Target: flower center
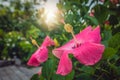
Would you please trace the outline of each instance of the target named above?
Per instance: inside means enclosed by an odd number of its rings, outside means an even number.
[[[71,48],[74,49],[81,46],[81,42],[80,44],[78,43],[76,44]]]
[[[71,33],[74,40],[76,46],[77,46],[79,42],[77,40],[74,34],[74,33],[72,25],[68,24],[64,24],[64,30],[65,28],[66,32]]]

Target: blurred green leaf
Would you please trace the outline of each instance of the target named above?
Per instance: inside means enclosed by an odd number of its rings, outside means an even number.
[[[100,23],[105,23],[103,22],[107,19],[109,12],[108,8],[107,8],[103,5],[97,5],[93,8],[95,11],[95,16]]]
[[[52,80],[66,80],[65,77],[60,75],[55,74],[52,76]]]
[[[95,25],[98,25],[99,24],[98,20],[94,17],[88,16],[90,15],[85,15],[85,18],[89,19],[91,22],[92,23]]]
[[[120,32],[118,33],[117,33],[113,36],[111,38],[108,42],[110,47],[117,49],[120,49]]]
[[[103,33],[104,33],[104,37],[103,40],[109,40],[112,36],[112,31],[110,30],[104,30]]]
[[[38,74],[34,74],[31,78],[30,80],[40,80],[40,78]],[[42,80],[42,79],[41,78],[41,80]]]
[[[112,31],[110,30],[104,30],[103,33],[103,39],[102,37],[103,41],[101,42],[106,46],[104,47],[108,47],[108,42],[109,40],[112,36]]]
[[[80,68],[80,70],[88,74],[94,74],[95,70],[93,67],[87,66],[82,66],[84,67]]]
[[[65,80],[73,80],[74,78],[75,71],[73,69],[71,73],[69,73],[66,77],[65,75]]]
[[[9,58],[8,49],[9,48],[5,47],[2,52],[2,57],[4,58],[8,58],[8,56]]]
[[[42,76],[48,80],[50,80],[54,73],[55,67],[56,65],[53,59],[49,59],[51,60],[47,60],[44,64],[43,62],[42,75]]]
[[[73,80],[74,76],[74,72],[75,74],[74,69],[72,72],[65,76],[62,76],[55,73],[52,77],[52,80]]]
[[[109,59],[115,55],[117,51],[118,50],[116,50],[113,48],[107,47],[109,48],[105,48],[105,50],[103,54],[103,59]]]
[[[32,48],[32,44],[29,43],[29,41],[23,41],[19,42],[19,45],[22,50],[26,52],[29,52]]]
[[[91,75],[90,75],[86,73],[81,73],[78,75],[77,76],[75,80],[93,80]]]
[[[4,36],[4,32],[1,28],[0,31],[0,38]]]
[[[28,38],[31,36],[36,39],[37,38],[40,36],[40,32],[42,36],[43,34],[39,29],[32,25],[28,31],[27,29],[27,34],[26,34]]]

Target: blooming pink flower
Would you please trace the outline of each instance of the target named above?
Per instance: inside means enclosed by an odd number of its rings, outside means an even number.
[[[58,58],[60,59],[59,66],[58,64],[57,74],[66,75],[71,72],[72,68],[71,70],[72,67],[70,67],[70,70],[69,67],[70,66],[72,65],[70,64],[71,62],[68,57],[68,53],[74,54],[72,55],[77,59],[78,59],[79,62],[85,65],[93,65],[99,61],[101,59],[103,51],[104,51],[104,45],[100,44],[101,40],[100,32],[100,28],[99,26],[94,29],[93,30],[91,26],[89,26],[86,28],[78,34],[75,36],[78,42],[77,45],[75,43],[73,39],[71,40],[63,46],[59,48],[57,48],[53,50],[53,54]]]
[[[31,66],[36,66],[41,65],[39,64],[45,62],[48,58],[48,51],[47,47],[53,45],[54,45],[54,43],[52,39],[51,40],[49,36],[47,36],[41,46],[42,47],[39,47],[37,51],[34,53],[32,55],[27,64]]]

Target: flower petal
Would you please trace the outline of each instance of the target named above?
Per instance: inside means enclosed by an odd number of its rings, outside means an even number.
[[[53,50],[52,51],[52,52],[56,57],[60,59],[64,52],[64,51],[68,51],[66,52],[70,53],[72,49],[72,46],[74,46],[74,43],[72,42],[70,42],[68,43],[63,46],[59,48],[57,48]]]
[[[41,47],[38,52],[39,53],[35,53],[36,57],[39,62],[45,62],[48,58],[48,49],[45,47]]]
[[[32,55],[27,64],[31,66],[37,66],[41,63],[46,61],[48,58],[48,51],[46,47],[41,47]]]
[[[68,74],[72,71],[72,62],[69,58],[67,53],[65,53],[61,56],[60,60],[56,74],[59,74],[64,76]]]
[[[49,46],[54,45],[54,41],[48,36],[46,36],[43,43],[42,42],[42,46],[47,46],[45,47]]]
[[[37,60],[35,55],[33,54],[27,63],[27,65],[32,66],[39,66],[40,64],[41,63]]]
[[[76,47],[73,51],[73,55],[74,55],[76,59],[78,59],[80,63],[87,65],[93,65],[99,61],[101,59],[103,51],[104,51],[104,46],[100,44],[92,43],[84,43],[86,44],[81,44],[81,46],[77,48]]]
[[[101,39],[100,30],[100,26],[99,25],[90,33],[89,33],[86,39],[86,42],[88,39],[89,42],[100,43]]]
[[[87,36],[85,35],[87,35],[92,31],[92,27],[90,26],[87,27],[81,31],[81,32],[76,35],[77,38],[78,36],[78,40],[80,36],[81,37],[83,38]]]
[[[90,42],[100,43],[101,38],[100,33],[100,26],[97,26],[96,28],[92,30],[92,27],[90,26],[86,28],[78,34],[76,36],[77,40],[81,43]]]

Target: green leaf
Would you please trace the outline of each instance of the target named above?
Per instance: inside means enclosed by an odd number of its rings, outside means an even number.
[[[109,48],[105,48],[105,50],[103,54],[103,59],[108,59],[114,56],[117,51],[118,50],[113,49],[115,48],[107,47]]]
[[[113,48],[117,49],[117,51],[120,47],[120,32],[118,33],[117,33],[113,36],[111,38],[108,43],[110,43],[108,45]]]
[[[74,69],[72,72],[68,74],[65,78],[65,80],[73,80],[75,72],[74,73]]]
[[[108,8],[107,8],[103,5],[96,5],[94,8],[95,12],[95,16],[100,23],[102,23],[107,19],[109,12]]]
[[[112,36],[112,31],[110,30],[104,30],[103,33],[104,33],[104,37],[103,40],[109,40]]]
[[[43,64],[42,72],[42,76],[46,78],[47,80],[51,80],[50,79],[53,75],[55,72],[54,73],[55,67],[56,65],[54,60],[51,58],[52,59],[48,60],[44,63]]]
[[[80,70],[86,73],[90,74],[94,74],[95,70],[93,67],[87,66],[83,66]]]
[[[65,77],[60,75],[54,74],[52,78],[52,80],[66,80]]]
[[[117,73],[120,77],[120,66],[118,67],[117,68]]]
[[[40,74],[40,79],[38,80],[47,80],[41,75]]]
[[[72,23],[74,19],[75,18],[73,14],[67,14],[65,19],[67,23]]]
[[[21,49],[22,50],[26,52],[30,52],[31,48],[32,50],[32,45],[28,42],[30,41],[21,41],[20,43],[19,41],[19,46]]]
[[[108,47],[108,41],[106,40],[101,42],[103,43],[102,44],[106,47]]]
[[[1,28],[0,30],[0,37],[3,37],[4,36],[4,32]]]
[[[106,46],[104,47],[108,47],[108,42],[109,40],[112,36],[112,31],[110,30],[104,30],[103,33],[103,39],[102,43]]]
[[[85,15],[85,18],[89,19],[94,25],[98,25],[99,24],[97,19],[94,17],[88,16],[90,15]]]
[[[93,80],[91,75],[86,73],[82,73],[76,76],[78,77],[74,80]]]
[[[40,80],[40,78],[38,74],[34,74],[31,78],[30,80]]]
[[[25,35],[29,38],[31,36],[36,39],[37,38],[38,38],[41,32],[39,29],[32,25],[28,31],[27,29],[27,34]],[[43,34],[43,33],[42,32],[42,34]]]
[[[44,78],[42,75],[34,74],[31,78],[30,80],[47,80],[45,79]]]
[[[52,80],[73,80],[75,72],[74,73],[74,69],[72,72],[65,76],[62,76],[55,73],[52,77]]]

